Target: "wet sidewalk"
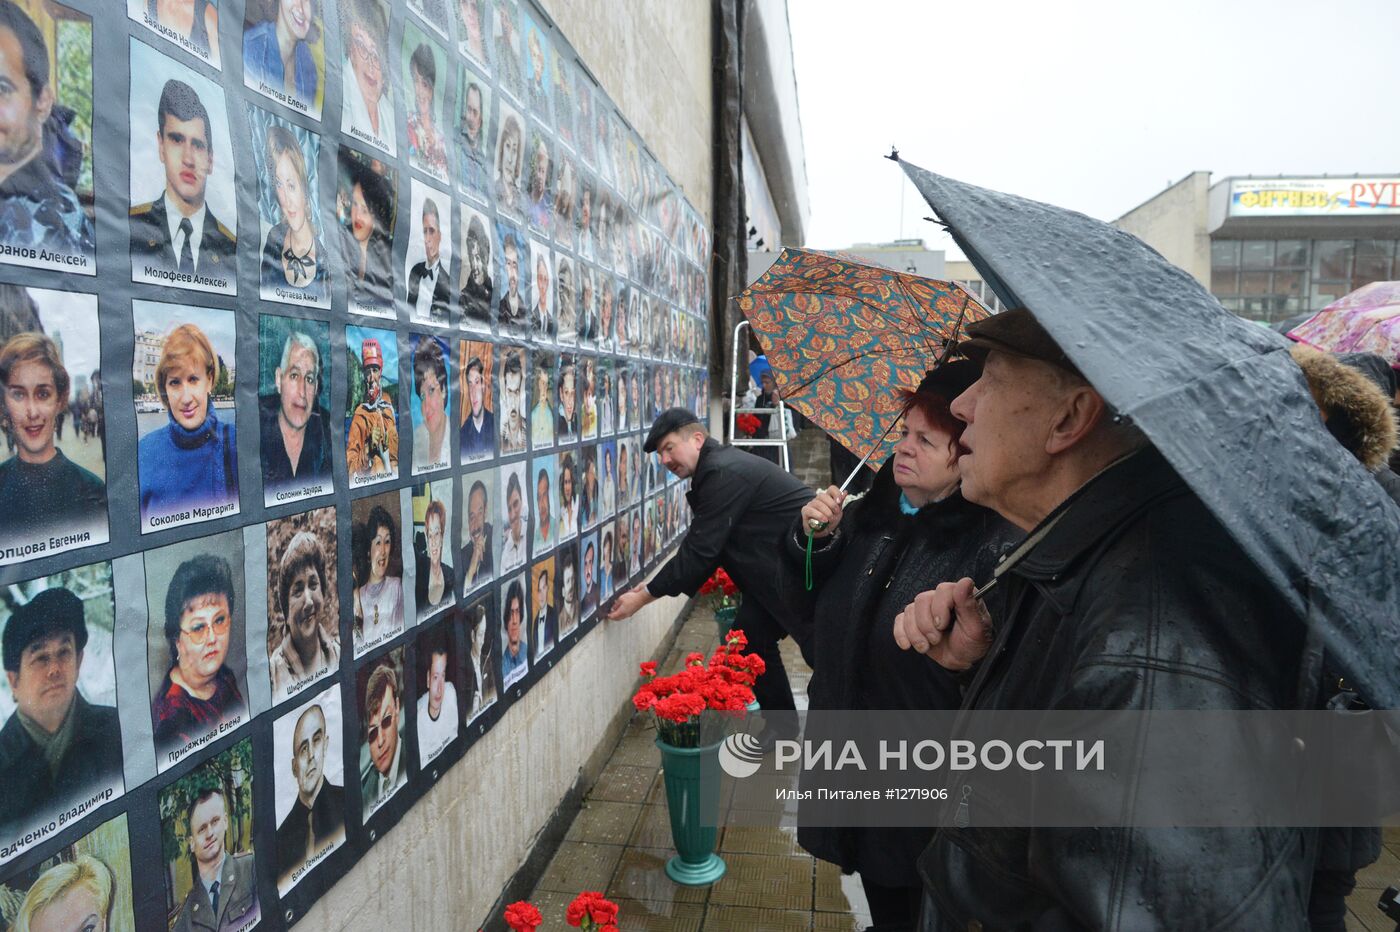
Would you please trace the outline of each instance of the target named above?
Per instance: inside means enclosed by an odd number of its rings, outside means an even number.
[[[712,886],[696,888],[678,886],[665,875],[664,863],[674,854],[654,728],[649,715],[636,714],[530,898],[551,925],[581,889],[601,890],[619,904],[622,930],[748,930],[763,932],[863,930],[870,924],[858,879],[842,876],[833,865],[813,859],[797,845],[795,831],[737,826],[720,829],[718,850],[728,866],[726,875]],[[696,605],[659,670],[666,674],[680,669],[684,656],[694,650],[709,654],[718,644],[717,628],[709,609]],[[784,658],[799,709],[806,708],[806,686],[810,674],[791,639],[783,641]],[[740,794],[729,801],[729,806],[744,807],[745,801]]]

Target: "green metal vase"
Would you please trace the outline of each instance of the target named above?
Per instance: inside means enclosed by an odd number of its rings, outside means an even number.
[[[718,754],[721,742],[697,748],[674,747],[657,738],[656,743],[661,752],[664,781],[673,841],[677,854],[666,863],[665,872],[675,883],[690,886],[702,886],[714,883],[726,873],[726,864],[715,852],[717,838],[721,773]]]
[[[714,610],[715,619],[718,629],[721,642],[723,642],[726,637],[733,626],[738,610],[738,605],[733,606],[719,607]]]

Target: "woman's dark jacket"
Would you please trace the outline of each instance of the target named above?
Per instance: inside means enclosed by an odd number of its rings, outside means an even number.
[[[979,583],[988,580],[1000,556],[1023,535],[994,512],[970,503],[957,492],[908,516],[901,512],[892,459],[881,468],[868,495],[849,506],[834,536],[813,541],[812,570],[817,587],[803,608],[801,620],[814,671],[807,691],[811,710],[957,709],[961,701],[956,677],[919,653],[900,650],[893,640],[893,620],[919,593],[968,575]],[[799,827],[798,841],[808,852],[849,872],[857,871],[886,886],[917,886],[916,858],[933,836],[933,827],[871,828]],[[784,538],[784,551],[791,590],[802,591],[807,530],[800,516]]]

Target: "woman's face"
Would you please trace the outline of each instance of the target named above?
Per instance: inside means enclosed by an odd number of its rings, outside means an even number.
[[[514,184],[519,177],[520,167],[520,141],[518,132],[507,132],[502,141],[502,163],[504,180],[509,184]]]
[[[901,438],[895,447],[894,479],[899,488],[931,495],[946,489],[959,475],[956,453],[956,438],[948,432],[931,424],[917,408],[910,408],[906,414]]]
[[[434,430],[443,423],[445,415],[445,396],[444,387],[438,378],[436,372],[428,371],[422,375],[420,383],[420,401],[425,423]]]
[[[221,593],[198,596],[187,602],[179,620],[180,632],[177,643],[177,663],[182,678],[187,687],[199,688],[211,682],[224,663],[229,648],[231,627],[231,613],[227,597]]]
[[[299,233],[305,226],[308,218],[305,186],[294,160],[289,154],[284,153],[277,158],[275,166],[276,197],[284,219],[290,229]]]
[[[312,0],[280,0],[278,12],[278,22],[285,29],[297,40],[306,40],[312,21]]]
[[[428,556],[431,563],[435,568],[441,564],[444,533],[441,519],[438,514],[434,513],[428,517],[425,528]]]
[[[203,367],[179,366],[166,373],[164,386],[170,413],[178,425],[187,430],[195,430],[203,425],[207,417],[208,399],[212,386],[207,370]]]
[[[287,619],[296,642],[309,645],[315,638],[325,600],[325,595],[320,575],[314,567],[306,566],[296,573],[288,590]]]
[[[33,932],[105,932],[108,927],[106,916],[96,892],[85,886],[74,886],[34,913],[27,927]]]
[[[389,529],[380,525],[370,543],[370,582],[375,583],[383,581],[387,575],[389,564],[392,539],[392,535]]]
[[[375,224],[373,213],[370,208],[361,185],[357,184],[352,188],[351,209],[351,231],[355,240],[360,243],[366,243],[374,232]]]
[[[560,477],[561,501],[566,505],[574,499],[574,478],[573,469],[570,467],[563,470]]]
[[[478,285],[484,283],[486,271],[486,261],[480,240],[474,237],[469,237],[467,244],[467,254],[469,263],[471,280]]]
[[[434,91],[433,85],[422,75],[414,70],[413,75],[414,98],[418,115],[421,120],[428,124],[432,124],[432,103]]]

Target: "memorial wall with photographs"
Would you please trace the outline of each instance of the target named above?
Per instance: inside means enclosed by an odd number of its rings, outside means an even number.
[[[47,928],[76,908],[98,928],[285,928],[295,921],[600,620],[612,598],[662,561],[688,525],[685,488],[640,447],[651,418],[671,405],[707,412],[709,236],[703,222],[544,12],[527,0],[0,0],[0,79],[12,90],[0,114],[0,600],[0,928]]]

